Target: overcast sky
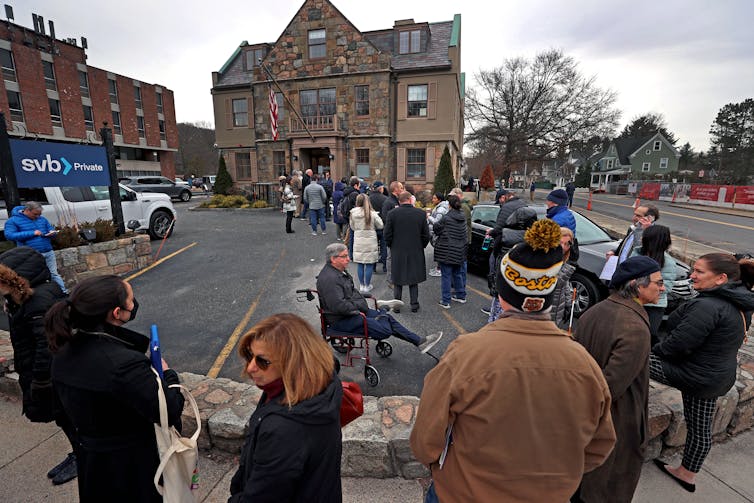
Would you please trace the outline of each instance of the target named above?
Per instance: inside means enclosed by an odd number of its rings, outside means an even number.
[[[662,113],[681,144],[687,141],[698,151],[709,148],[709,128],[719,109],[726,104],[754,97],[754,2],[747,0],[639,0],[615,2],[600,0],[510,0],[499,2],[468,0],[463,2],[444,0],[333,0],[337,8],[361,31],[391,28],[395,20],[411,18],[418,22],[450,21],[456,13],[462,14],[462,70],[467,74],[467,87],[475,85],[474,75],[481,69],[490,69],[515,56],[531,56],[545,49],[558,48],[578,61],[583,74],[596,75],[598,85],[619,92],[617,106],[623,113],[621,128],[634,117],[649,112]],[[304,0],[219,0],[202,2],[195,0],[126,0],[118,3],[99,0],[10,0],[17,24],[32,28],[32,11],[54,21],[57,38],[85,36],[88,40],[88,64],[174,90],[178,122],[214,122],[210,92],[212,71],[218,71],[241,42],[275,42]]]

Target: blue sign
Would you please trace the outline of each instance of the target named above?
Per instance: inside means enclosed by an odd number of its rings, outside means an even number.
[[[12,159],[18,187],[23,188],[77,186],[110,186],[110,178],[107,155],[105,147],[99,146],[90,146],[60,143],[11,139],[10,143]]]

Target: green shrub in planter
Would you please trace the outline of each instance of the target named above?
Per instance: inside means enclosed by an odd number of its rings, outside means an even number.
[[[262,200],[258,200],[251,204],[252,209],[253,208],[266,208],[269,206],[266,201]]]

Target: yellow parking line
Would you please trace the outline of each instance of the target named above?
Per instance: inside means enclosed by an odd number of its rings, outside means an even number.
[[[459,322],[458,322],[447,312],[443,310],[442,313],[453,327],[457,330],[459,336],[460,335],[466,333],[466,330],[461,326]]]
[[[472,291],[473,292],[487,299],[492,299],[492,296],[475,288],[468,285],[466,285],[466,290]]]
[[[728,226],[742,229],[747,230],[754,230],[754,227],[731,223],[726,222],[722,221],[687,215],[682,214],[668,211],[663,208],[662,213],[667,215],[671,215],[679,217],[710,223],[720,224]],[[628,208],[634,207],[631,205],[615,203],[599,199],[599,202],[602,203],[617,206]]]
[[[129,281],[136,278],[150,270],[154,268],[165,261],[181,253],[198,244],[197,242],[194,242],[170,254],[155,262],[149,266],[134,274],[125,278],[125,281]]]
[[[213,378],[217,377],[225,362],[235,347],[242,333],[248,324],[250,319],[257,307],[262,295],[265,293],[267,285],[271,284],[271,280],[286,253],[284,248],[281,254],[262,285],[264,285],[257,296],[252,303],[241,321],[235,328],[231,335],[210,369],[207,373],[208,377]]]

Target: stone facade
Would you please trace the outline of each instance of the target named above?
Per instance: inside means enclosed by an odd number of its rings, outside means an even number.
[[[121,275],[148,266],[153,262],[150,237],[146,235],[137,235],[115,240],[59,250],[55,252],[59,273],[69,289],[78,282],[89,277],[110,274]]]

